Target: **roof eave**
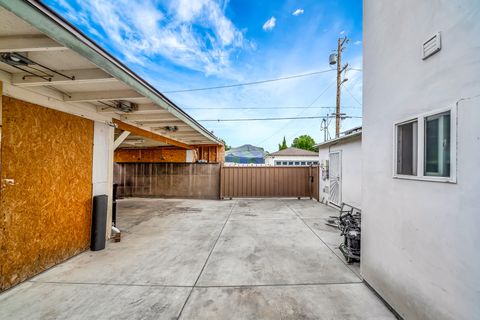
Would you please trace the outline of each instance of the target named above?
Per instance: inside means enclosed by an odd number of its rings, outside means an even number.
[[[54,40],[86,58],[95,65],[119,80],[130,86],[139,93],[148,98],[193,128],[207,138],[222,146],[223,144],[220,140],[171,101],[147,82],[136,74],[122,63],[96,44],[83,33],[43,4],[35,0],[26,0],[20,1],[0,0],[0,5],[14,14],[27,22]]]
[[[337,138],[330,140],[324,142],[316,145],[317,148],[319,148],[342,142],[351,138],[353,138],[357,136],[361,136],[362,135],[362,131],[357,131],[357,132]]]

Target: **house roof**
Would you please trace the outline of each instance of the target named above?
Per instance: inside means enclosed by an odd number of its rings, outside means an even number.
[[[268,156],[318,156],[318,153],[316,152],[306,150],[293,147],[289,147],[289,148],[277,151],[277,152],[270,153]]]
[[[317,148],[327,147],[328,146],[351,139],[353,139],[357,137],[361,137],[362,133],[362,127],[360,126],[361,127],[356,127],[343,132],[343,135],[337,138],[329,140],[326,141],[316,145]]]
[[[7,84],[3,94],[14,96],[27,91],[52,100],[51,104],[62,105],[68,112],[98,121],[120,121],[166,138],[181,145],[222,144],[220,140],[150,84],[136,74],[80,31],[41,2],[37,0],[24,0],[18,1],[0,0],[0,54],[20,54],[27,57],[37,65],[41,65],[49,68],[49,77],[32,76],[0,59],[0,80]],[[138,137],[132,133],[119,147],[138,147],[170,145],[159,141]],[[124,105],[133,107],[123,109]]]
[[[263,148],[254,146],[247,144],[239,147],[233,148],[225,152],[225,162],[244,163],[264,163],[264,158],[265,152]]]

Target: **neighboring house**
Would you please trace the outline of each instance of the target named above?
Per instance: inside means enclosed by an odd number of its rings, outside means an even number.
[[[318,165],[318,153],[314,152],[293,147],[291,147],[286,149],[275,152],[268,154],[265,158],[265,164],[273,166],[301,166]]]
[[[320,201],[327,204],[332,204],[339,207],[343,202],[359,208],[361,207],[361,177],[362,155],[361,146],[362,132],[361,126],[353,129],[346,131],[338,138],[334,139],[318,144],[321,173],[320,182]]]
[[[246,144],[239,147],[233,148],[225,152],[225,165],[244,164],[264,164],[264,160],[265,152],[263,148],[254,146],[252,145]]]
[[[362,250],[361,271],[364,278],[404,319],[480,319],[480,258],[478,245],[480,241],[480,53],[480,6],[478,0],[453,1],[390,1],[364,0],[363,126],[362,143],[363,160],[362,167]]]

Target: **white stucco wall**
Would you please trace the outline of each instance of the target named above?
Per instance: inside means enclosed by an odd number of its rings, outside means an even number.
[[[114,128],[102,122],[94,121],[94,135],[93,156],[92,187],[94,196],[105,194],[108,196],[107,220],[107,237],[110,237],[112,206],[112,196],[113,174],[113,148]]]
[[[366,281],[405,319],[480,319],[480,258],[479,254],[480,228],[480,97],[459,102],[457,122],[457,183],[445,183],[398,179],[392,178],[393,166],[393,123],[427,111],[455,105],[459,99],[480,95],[480,4],[478,0],[453,1],[449,0],[423,1],[412,0],[394,1],[365,0],[364,4],[363,131],[362,152],[363,156],[362,237],[361,273]],[[437,31],[442,33],[442,50],[425,61],[421,59],[421,44]]]
[[[324,146],[319,148],[319,153],[320,163],[324,160],[329,160],[329,152],[340,151],[341,153],[341,202],[347,203],[356,207],[361,208],[361,194],[362,190],[361,177],[362,173],[361,172],[362,157],[361,148],[361,136],[356,136],[329,146]],[[320,201],[327,204],[329,197],[329,180],[323,180],[321,177],[320,182]],[[324,186],[328,186],[328,190],[325,190]]]
[[[319,161],[318,156],[267,156],[265,159],[265,164],[268,165],[272,165],[272,167],[275,163],[275,161],[302,161]]]

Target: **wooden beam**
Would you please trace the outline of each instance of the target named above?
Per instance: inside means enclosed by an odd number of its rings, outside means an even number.
[[[130,135],[130,131],[123,131],[120,135],[114,142],[114,150],[118,148],[125,139]]]
[[[35,36],[29,35],[18,36],[0,37],[0,53],[11,52],[23,52],[46,51],[50,51],[64,50],[68,49],[56,42],[50,38],[42,35]]]
[[[113,119],[113,123],[117,125],[119,129],[131,132],[132,134],[141,136],[152,140],[157,141],[171,145],[187,149],[193,149],[193,147],[189,145],[153,132],[142,129],[132,125],[126,123],[116,119]]]
[[[144,96],[140,94],[133,90],[122,90],[118,91],[99,91],[72,93],[70,97],[66,97],[64,101],[73,102],[90,102],[98,101],[121,100],[129,100],[133,99],[144,98]]]
[[[57,74],[51,73],[52,76],[50,81],[38,77],[34,77],[27,73],[14,74],[12,77],[12,84],[17,86],[28,87],[54,85],[95,83],[114,82],[119,81],[107,73],[99,69],[94,68],[92,69],[62,70],[58,72],[70,77],[74,77],[74,80],[72,80]]]

